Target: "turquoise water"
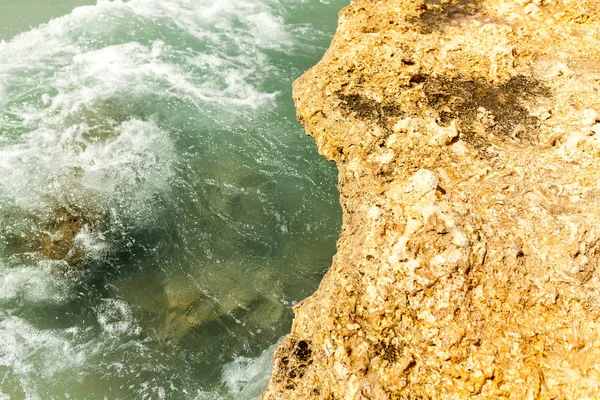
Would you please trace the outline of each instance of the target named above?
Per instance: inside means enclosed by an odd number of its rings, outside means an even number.
[[[319,60],[328,45],[336,25],[336,14],[346,1],[290,0],[163,0],[100,1],[88,6],[86,1],[23,1],[1,2],[0,83],[0,359],[0,399],[247,399],[256,397],[266,386],[274,344],[290,330],[293,304],[314,292],[334,253],[341,216],[336,188],[336,168],[318,156],[314,144],[295,121],[290,86],[293,80]]]

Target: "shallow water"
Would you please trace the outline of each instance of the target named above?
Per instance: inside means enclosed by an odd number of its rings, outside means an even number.
[[[294,119],[290,82],[321,58],[335,29],[336,13],[347,1],[287,0],[158,0],[103,1],[75,8],[86,1],[18,2],[8,1],[0,4],[1,39],[0,46],[0,340],[0,399],[156,399],[252,399],[265,388],[274,343],[291,328],[291,305],[312,293],[331,262],[340,223],[335,167],[318,156],[314,145]]]

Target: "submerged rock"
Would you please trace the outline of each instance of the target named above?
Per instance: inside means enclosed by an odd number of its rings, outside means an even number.
[[[277,347],[271,381],[264,399],[568,398],[599,398],[600,373],[600,231],[595,221],[600,217],[600,48],[600,4],[584,0],[533,1],[523,0],[367,0],[355,1],[341,12],[338,31],[324,59],[293,85],[298,118],[316,141],[321,154],[338,164],[340,196],[345,218],[333,264],[316,293],[298,305],[291,334]]]
[[[2,234],[4,251],[7,255],[32,254],[43,260],[64,261],[61,273],[67,274],[76,269],[84,268],[83,264],[86,258],[86,249],[84,245],[82,236],[93,231],[100,231],[104,229],[107,219],[103,214],[92,210],[76,207],[57,206],[52,212],[46,214],[27,217],[21,216],[26,223],[27,227],[13,232],[9,229]]]
[[[54,260],[65,260],[72,268],[82,262],[85,256],[85,251],[81,246],[77,246],[75,239],[84,229],[100,225],[103,219],[95,213],[76,211],[70,210],[64,207],[60,207],[57,211],[55,216],[43,225],[40,233],[37,234],[34,250],[38,251],[43,258]]]
[[[154,287],[150,291],[137,279],[121,283],[117,292],[120,297],[124,298],[136,308],[144,310],[158,319],[155,336],[158,343],[178,342],[195,330],[212,323],[229,324],[245,324],[255,329],[267,329],[274,326],[283,316],[286,307],[277,297],[282,291],[281,285],[268,274],[260,270],[249,273],[218,267],[213,268],[205,267],[188,274],[179,274],[166,277],[164,282],[147,282]]]
[[[202,281],[190,280],[171,280],[165,285],[166,307],[163,323],[157,336],[159,342],[164,343],[169,340],[180,340],[192,330],[227,317],[236,319],[255,328],[264,329],[274,325],[282,316],[284,311],[284,305],[279,301],[258,291],[248,282],[221,273],[216,276],[203,276]]]

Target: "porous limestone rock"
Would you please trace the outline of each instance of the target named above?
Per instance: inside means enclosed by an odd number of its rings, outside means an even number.
[[[263,399],[455,399],[478,398],[554,399],[600,399],[600,151],[600,2],[591,0],[357,0],[341,11],[338,30],[324,58],[293,85],[299,121],[315,139],[321,154],[338,164],[343,226],[333,264],[316,292],[297,306],[292,331],[279,346],[274,357],[273,375]]]

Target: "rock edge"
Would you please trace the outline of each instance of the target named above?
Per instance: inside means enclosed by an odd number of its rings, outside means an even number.
[[[297,306],[292,331],[276,350],[271,381],[263,399],[430,399],[449,398],[591,399],[600,397],[600,274],[598,267],[600,253],[600,117],[600,3],[592,0],[357,0],[341,11],[338,30],[324,58],[293,85],[298,119],[315,140],[321,154],[338,165],[340,199],[343,210],[343,226],[333,264],[316,292]]]

